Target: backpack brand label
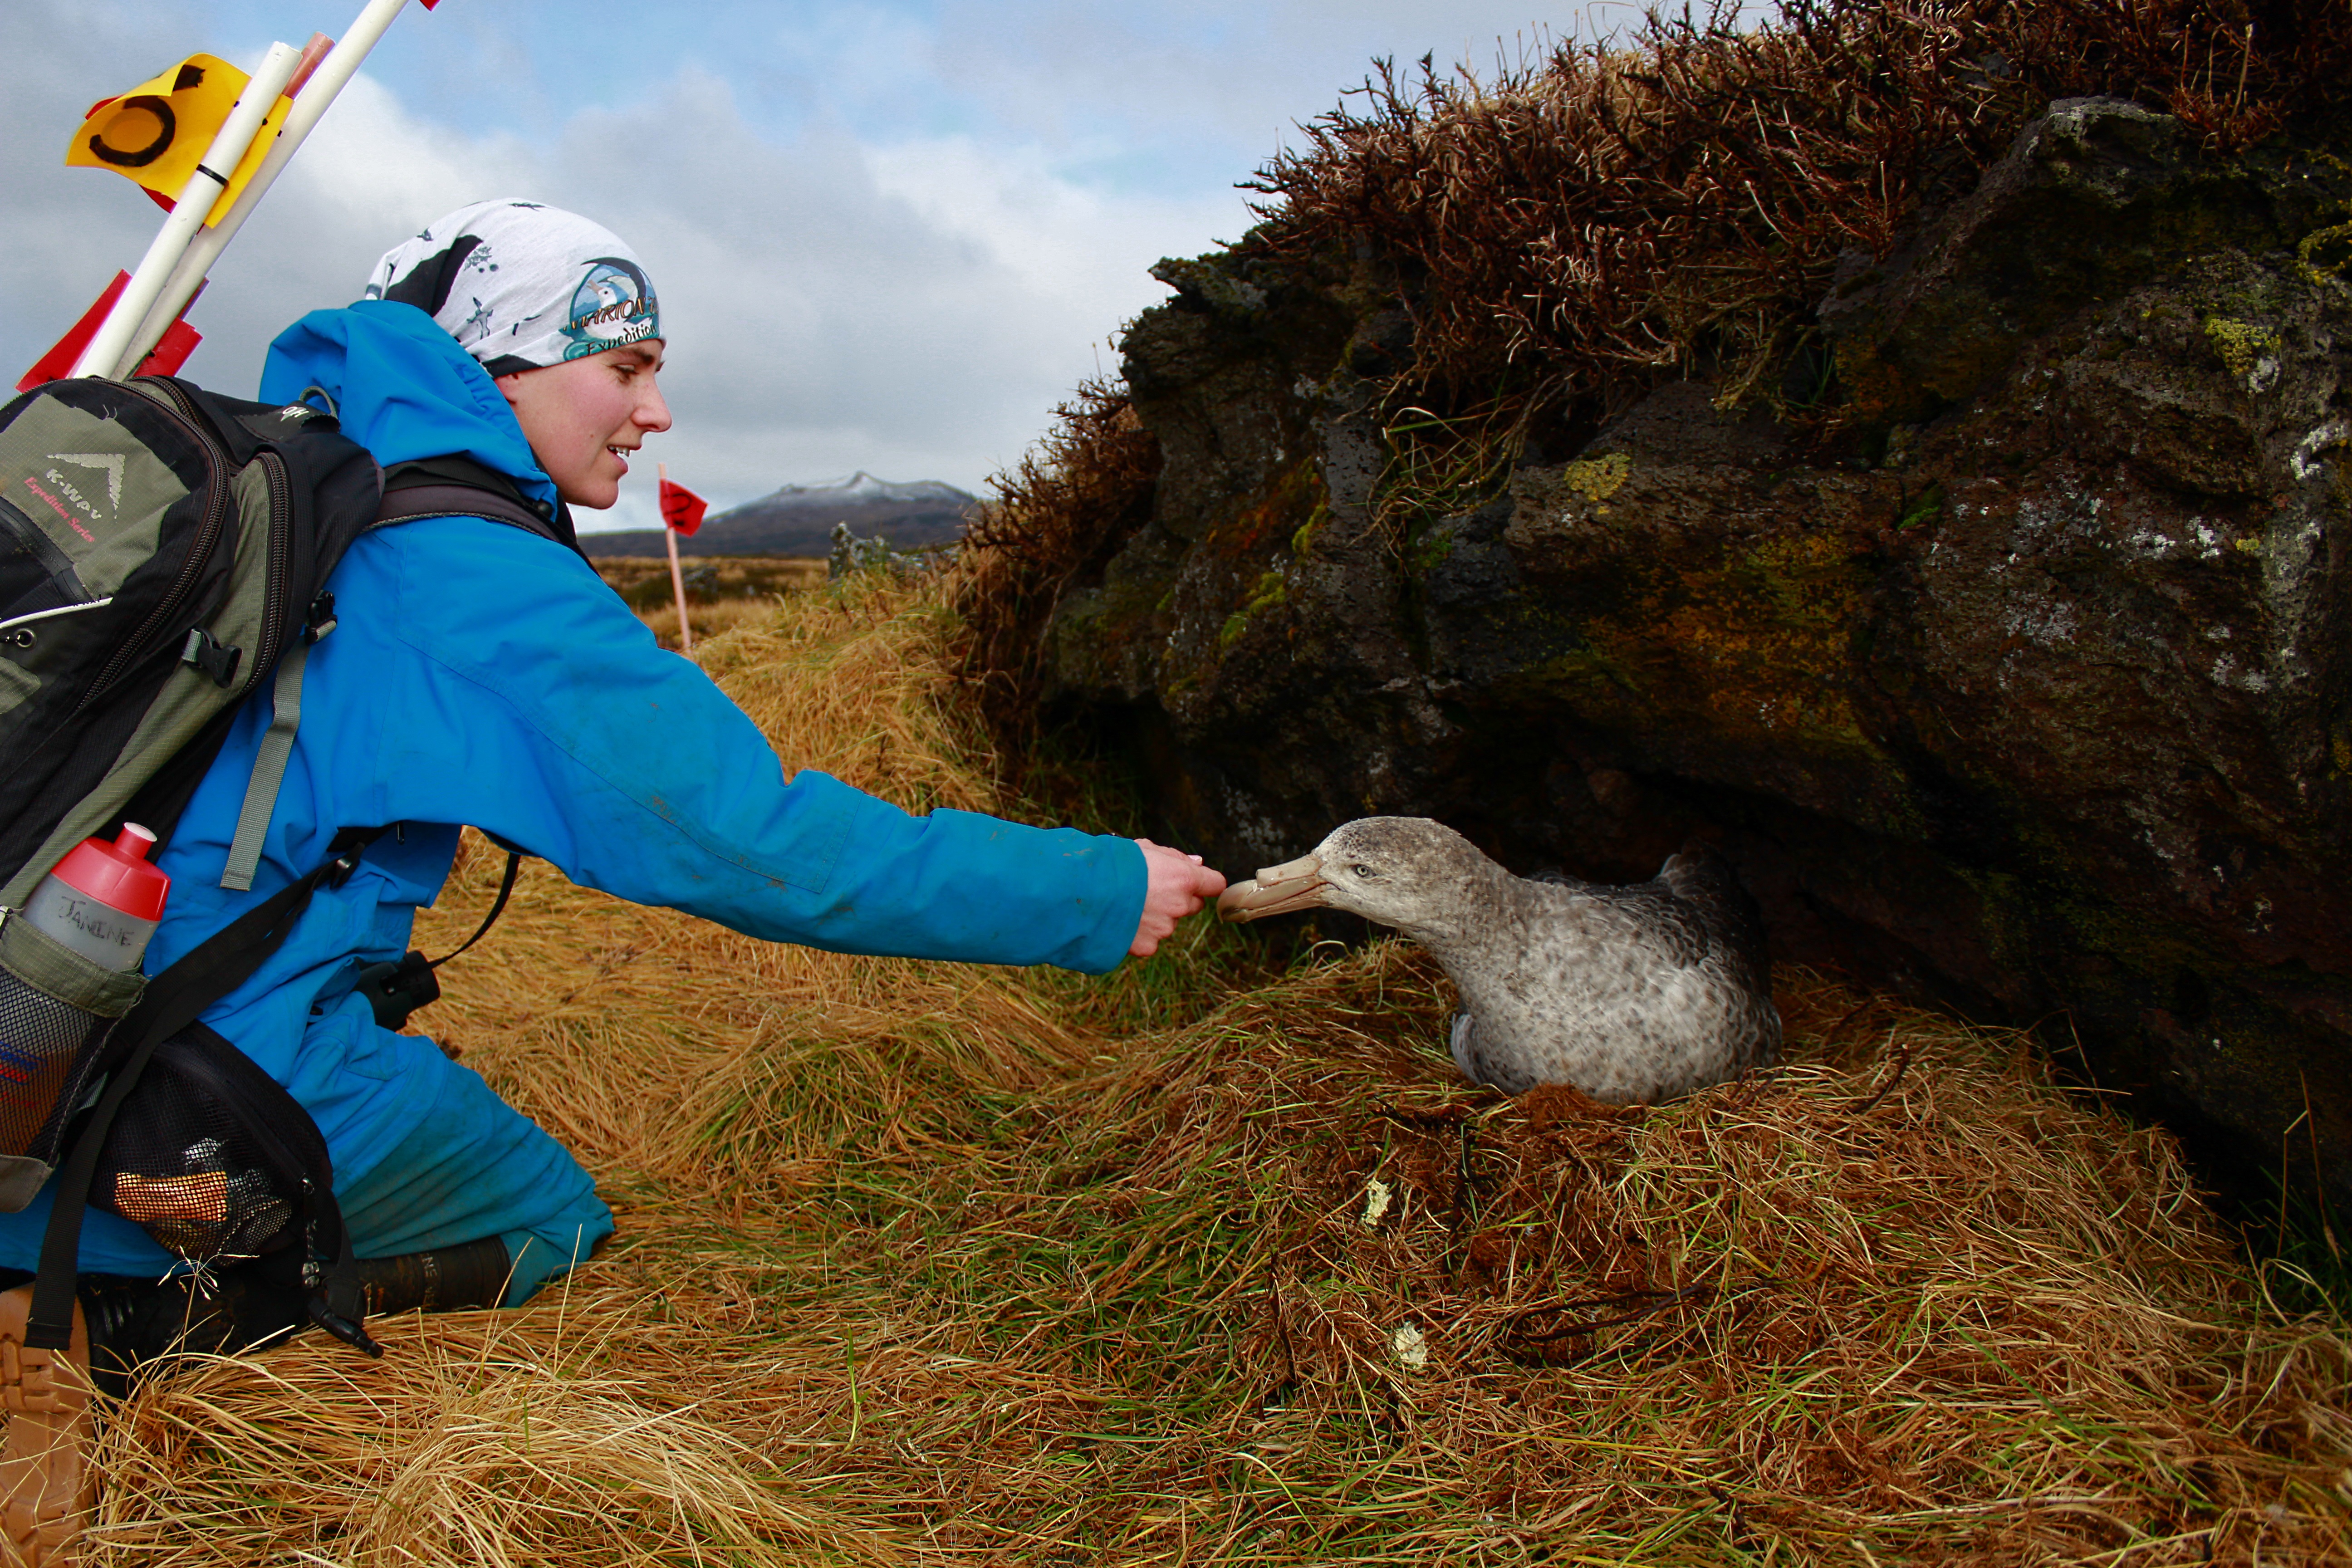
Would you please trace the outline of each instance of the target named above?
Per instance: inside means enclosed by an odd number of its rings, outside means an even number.
[[[56,467],[50,467],[43,476],[92,524],[102,525],[108,521],[107,514],[69,479]]]
[[[43,501],[78,535],[85,542],[95,543],[97,539],[68,509],[64,501],[46,489],[33,476],[26,476],[24,481],[26,487]],[[55,471],[51,470],[48,476],[55,481]]]
[[[145,413],[152,399],[117,392],[128,426],[102,411],[103,405],[80,407],[37,391],[17,401],[13,416],[0,425],[0,479],[6,499],[52,542],[85,590],[70,596],[86,600],[108,596],[164,544],[165,527],[188,528],[198,520],[173,513],[208,476],[236,472],[235,465],[206,455],[204,443]]]
[[[110,508],[119,510],[121,504],[125,458],[121,454],[95,454],[49,453],[50,461],[67,463],[103,472],[106,476]],[[52,469],[51,478],[64,482]]]

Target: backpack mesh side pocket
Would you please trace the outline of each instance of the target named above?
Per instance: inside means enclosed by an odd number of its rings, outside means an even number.
[[[62,1102],[92,1039],[108,1023],[27,984],[5,969],[0,969],[0,1155],[22,1156],[50,1153]]]
[[[158,1244],[184,1259],[222,1265],[260,1256],[303,1240],[320,1195],[331,1191],[331,1171],[323,1139],[298,1102],[232,1044],[203,1025],[193,1025],[162,1043],[119,1112],[101,1152],[89,1201],[141,1226]]]
[[[145,978],[135,972],[107,972],[23,918],[0,912],[0,1212],[19,1212],[32,1201],[51,1173],[59,1153],[59,1140],[98,1071],[117,1020],[131,1009],[144,991]]]

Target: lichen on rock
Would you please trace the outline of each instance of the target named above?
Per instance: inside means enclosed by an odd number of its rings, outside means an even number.
[[[2256,324],[2234,321],[2217,316],[2207,316],[2203,328],[2231,374],[2242,381],[2250,394],[2258,395],[2269,389],[2277,378],[2280,340],[2276,332]]]

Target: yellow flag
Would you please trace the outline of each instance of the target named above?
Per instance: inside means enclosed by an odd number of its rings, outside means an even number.
[[[144,187],[168,208],[178,197],[249,79],[244,72],[215,57],[198,53],[123,94],[94,105],[68,149],[67,164],[113,169]],[[291,102],[281,96],[206,217],[207,226],[224,216],[265,156]]]

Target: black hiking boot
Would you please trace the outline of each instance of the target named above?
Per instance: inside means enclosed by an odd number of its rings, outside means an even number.
[[[111,1397],[121,1398],[134,1377],[175,1353],[230,1354],[307,1327],[310,1289],[299,1283],[293,1248],[236,1268],[173,1276],[162,1281],[110,1276],[82,1275],[77,1291],[89,1323],[91,1370],[99,1389]],[[495,1307],[502,1298],[510,1266],[502,1242],[494,1237],[472,1243],[356,1263],[369,1316]]]

